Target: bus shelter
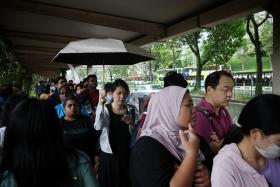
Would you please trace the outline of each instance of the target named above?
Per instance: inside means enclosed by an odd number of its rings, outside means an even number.
[[[140,1],[128,0],[117,1],[113,0],[85,0],[81,1],[69,0],[38,0],[34,1],[12,0],[0,0],[0,27],[2,35],[10,42],[19,62],[23,65],[31,72],[47,76],[54,75],[66,69],[67,65],[56,63],[51,63],[51,59],[70,41],[91,38],[112,38],[136,45],[143,46],[153,42],[164,40],[187,33],[194,32],[206,27],[210,27],[239,17],[244,16],[264,10],[269,11],[273,16],[273,46],[273,55],[272,59],[273,69],[273,81],[276,83],[280,82],[280,14],[276,7],[280,7],[278,0],[253,0],[249,1],[239,0],[230,0],[226,1],[220,0],[175,1],[165,0],[142,0]],[[280,95],[280,84],[273,84],[273,92]]]

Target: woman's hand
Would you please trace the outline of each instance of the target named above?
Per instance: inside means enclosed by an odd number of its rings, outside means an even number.
[[[122,118],[122,122],[123,120],[126,124],[130,125],[134,124],[133,123],[132,115],[130,114],[125,114]]]
[[[101,87],[99,90],[99,102],[103,104],[107,103],[106,102],[106,93],[104,87]]]
[[[197,187],[210,187],[211,185],[211,183],[208,169],[205,165],[201,164],[197,164],[197,167],[195,173],[194,186]]]
[[[179,133],[181,141],[186,153],[186,155],[170,181],[170,187],[181,186],[192,186],[194,179],[195,172],[196,168],[196,164],[199,154],[198,155],[199,145],[199,140],[198,138],[194,133],[190,123],[189,125],[189,129],[184,131],[180,130]]]
[[[182,144],[184,147],[184,148],[188,155],[189,154],[193,153],[198,154],[199,146],[199,139],[195,134],[191,125],[190,123],[189,125],[189,129],[187,130],[180,130],[179,133]]]
[[[210,137],[212,141],[211,140],[210,146],[215,154],[217,154],[220,149],[223,142],[223,139],[219,139],[219,138],[215,132],[214,131]]]

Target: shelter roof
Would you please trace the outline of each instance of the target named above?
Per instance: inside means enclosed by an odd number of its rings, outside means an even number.
[[[198,0],[194,1],[188,0],[94,0],[85,0],[81,1],[71,0],[38,0],[34,1],[26,0],[0,0],[0,26],[1,32],[11,43],[19,62],[25,66],[32,72],[47,76],[58,73],[63,69],[67,69],[67,65],[50,62],[53,57],[70,41],[88,38],[111,38],[118,39],[140,46],[186,33],[199,30],[204,27],[208,27],[238,17],[259,11],[264,9],[270,4],[270,0],[253,0],[249,1],[239,0]]]

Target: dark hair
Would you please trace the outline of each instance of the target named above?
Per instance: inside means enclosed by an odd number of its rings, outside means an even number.
[[[60,96],[60,92],[64,87],[65,91],[69,94],[70,97],[71,91],[67,85],[64,85],[58,89],[58,93]],[[67,98],[67,95],[66,96]]]
[[[109,91],[114,91],[112,90],[113,84],[114,83],[108,82],[105,84],[104,85],[104,89],[106,93],[111,92]]]
[[[31,99],[26,99],[20,102],[13,111],[8,125],[6,129],[4,140],[2,161],[0,167],[1,173],[8,170],[11,171],[15,179],[17,186],[22,187],[31,187],[68,186],[71,181],[70,172],[67,160],[66,152],[63,145],[62,134],[62,129],[58,122],[57,114],[52,106],[46,101],[40,101],[33,98]]]
[[[51,85],[47,84],[43,87],[42,91],[43,93],[48,94],[50,93],[50,86]]]
[[[129,93],[129,88],[127,84],[124,80],[120,79],[117,79],[113,82],[112,87],[112,91],[114,92],[115,91],[117,87],[123,87],[126,91],[128,95]]]
[[[86,81],[89,81],[90,78],[97,79],[97,76],[95,74],[91,74],[87,76]]]
[[[63,105],[65,106],[66,102],[70,100],[75,101],[79,106],[79,104],[78,100],[75,96],[71,95],[67,97],[66,97],[65,101]]]
[[[80,83],[79,83],[75,86],[75,90],[77,90],[78,87],[83,88],[85,88],[84,84]]]
[[[164,78],[164,87],[171,86],[179,86],[185,88],[189,85],[188,84],[186,80],[184,79],[183,75],[178,73],[174,71],[171,71],[167,73]]]
[[[59,80],[64,79],[66,82],[66,78],[63,76],[58,76],[54,81],[55,84],[58,84]]]
[[[269,94],[264,94],[256,97],[251,100],[246,104],[242,110],[238,120],[238,122],[241,126],[242,131],[245,135],[249,135],[250,131],[251,130],[255,128],[259,129],[266,135],[276,134],[280,133],[280,120],[279,116],[280,97],[279,95]]]
[[[205,82],[205,90],[207,93],[207,87],[209,86],[213,88],[214,89],[216,89],[217,85],[218,85],[221,78],[223,76],[230,78],[234,81],[233,76],[231,75],[232,74],[226,71],[222,70],[220,71],[216,71],[211,73],[206,77]]]
[[[0,86],[0,96],[5,97],[7,97],[13,94],[14,91],[12,86],[8,84],[2,84],[4,85]]]
[[[87,80],[87,77],[85,78],[81,81],[80,82],[80,83],[85,84],[86,84]]]
[[[0,114],[0,126],[3,127],[3,126],[7,126],[11,113],[18,103],[23,100],[27,98],[27,96],[23,95],[12,95],[10,96],[9,96],[3,107],[3,109]]]
[[[222,148],[225,145],[232,143],[236,143],[236,144],[240,143],[243,138],[244,135],[241,128],[235,125],[234,124],[226,134],[225,134],[223,142],[221,146]]]

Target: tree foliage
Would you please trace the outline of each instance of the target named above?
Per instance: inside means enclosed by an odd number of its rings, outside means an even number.
[[[243,43],[243,38],[246,32],[245,31],[244,23],[245,23],[244,19],[238,19],[227,23],[215,26],[211,28],[207,29],[208,34],[208,38],[204,41],[203,48],[203,53],[202,57],[204,60],[216,65],[221,64],[226,64],[239,47],[241,47]]]
[[[181,53],[181,43],[177,41],[179,40],[171,39],[173,40],[170,40],[162,42],[157,42],[150,47],[150,50],[155,59],[153,63],[154,65],[153,70],[155,71],[161,68],[170,68],[177,67],[182,65],[182,62],[180,57]]]
[[[263,51],[265,55],[271,55],[272,53],[273,45],[272,47],[273,41],[273,26],[272,17],[269,17],[263,24],[260,29],[260,40],[262,41],[262,45]]]
[[[13,53],[11,51],[7,42],[2,39],[0,39],[0,84],[10,84],[18,89],[23,91],[29,94],[31,90],[31,87],[33,84],[32,74],[28,73],[26,73],[26,70],[17,62],[15,57]]]
[[[251,41],[255,48],[256,60],[257,71],[256,84],[256,88],[255,92],[257,96],[258,95],[262,94],[262,75],[263,67],[262,60],[263,52],[262,43],[260,39],[260,28],[266,21],[269,17],[270,17],[268,11],[263,17],[262,14],[260,14],[250,15],[246,17],[246,31]]]
[[[199,41],[201,37],[202,33],[200,32],[195,32],[183,36],[179,38],[179,39],[182,44],[183,45],[187,44],[191,50],[192,52],[195,56],[195,63],[197,68],[196,71],[196,81],[194,90],[200,90],[201,84],[201,72],[203,67],[203,63],[201,59],[201,54],[199,45]]]

